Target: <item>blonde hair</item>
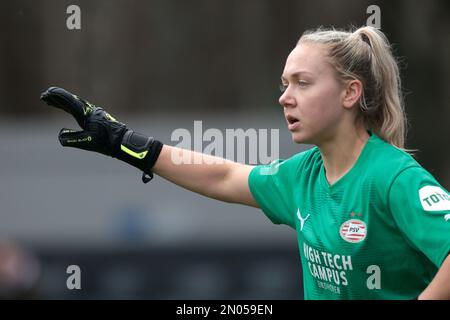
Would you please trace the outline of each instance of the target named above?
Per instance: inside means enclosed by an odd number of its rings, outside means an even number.
[[[336,71],[339,79],[343,80],[356,79],[361,81],[363,85],[363,91],[360,97],[358,115],[357,119],[361,119],[366,128],[372,131],[385,141],[405,151],[405,143],[407,127],[407,123],[401,86],[398,64],[393,54],[388,40],[382,32],[373,27],[365,26],[351,32],[319,27],[318,29],[305,31],[296,45],[303,43],[316,43],[328,45],[330,62]]]

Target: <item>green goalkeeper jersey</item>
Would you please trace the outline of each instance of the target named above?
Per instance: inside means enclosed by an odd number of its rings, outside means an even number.
[[[303,271],[304,299],[414,299],[426,288],[450,251],[450,194],[437,182],[435,178],[406,153],[380,139],[376,134],[370,132],[370,137],[353,168],[333,185],[329,185],[319,149],[315,147],[285,160],[277,160],[268,165],[257,166],[250,172],[249,187],[259,206],[273,223],[288,225],[296,230]]]

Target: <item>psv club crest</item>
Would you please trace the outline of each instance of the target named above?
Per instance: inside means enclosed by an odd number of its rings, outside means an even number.
[[[350,243],[358,243],[362,241],[366,238],[367,232],[367,227],[364,221],[363,221],[359,219],[352,219],[345,221],[341,226],[339,231],[342,238],[342,239]]]

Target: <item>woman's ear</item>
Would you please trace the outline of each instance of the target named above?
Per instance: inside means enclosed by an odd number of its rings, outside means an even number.
[[[354,80],[347,81],[344,88],[343,97],[343,101],[342,103],[345,108],[349,109],[358,104],[359,100],[363,93],[363,86],[361,81],[359,80],[354,79]]]

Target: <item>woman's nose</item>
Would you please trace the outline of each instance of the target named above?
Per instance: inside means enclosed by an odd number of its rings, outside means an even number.
[[[294,97],[290,94],[290,92],[289,88],[286,88],[286,89],[280,97],[279,100],[279,104],[284,107],[295,106],[295,101]]]

